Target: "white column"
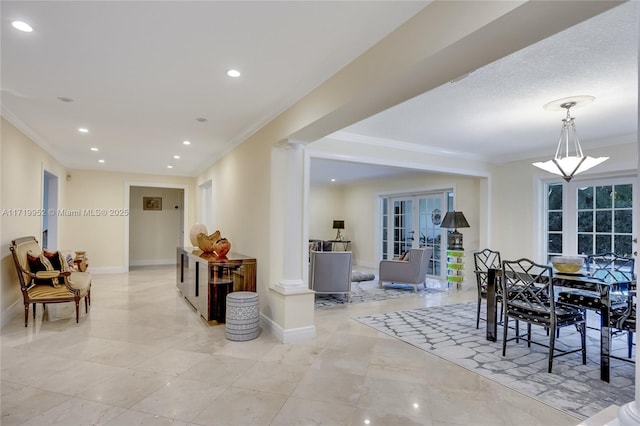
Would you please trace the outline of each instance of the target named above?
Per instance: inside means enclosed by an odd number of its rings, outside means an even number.
[[[284,192],[285,192],[284,218],[283,277],[277,284],[284,293],[298,292],[302,290],[308,290],[304,283],[302,273],[303,255],[303,188],[304,178],[303,174],[304,144],[290,141],[285,147],[285,171],[286,175]]]
[[[640,425],[640,407],[638,403],[640,400],[640,364],[638,361],[637,352],[636,350],[635,359],[635,399],[619,408],[617,420],[620,426],[636,426]],[[634,196],[635,208],[639,208],[638,195],[640,192],[640,176],[637,176],[635,180],[635,187]],[[638,154],[637,158],[638,164],[638,172],[640,172],[640,138],[637,132],[636,134],[638,149]],[[640,8],[636,7],[637,20],[640,20]],[[636,341],[638,336],[638,326],[636,322]],[[640,109],[638,112],[638,117],[640,120]],[[637,242],[634,247],[637,251]],[[638,58],[640,67],[640,55]],[[640,96],[640,85],[638,95]],[[636,316],[638,311],[636,307]],[[637,297],[636,302],[640,299]],[[637,234],[633,237],[637,238]]]

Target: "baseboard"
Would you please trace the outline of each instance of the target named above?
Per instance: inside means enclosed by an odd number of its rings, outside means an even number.
[[[129,262],[130,266],[146,266],[167,265],[176,265],[176,258],[171,258],[169,259],[152,259],[132,260]]]
[[[260,316],[260,321],[262,330],[270,333],[276,337],[280,342],[285,344],[313,340],[316,336],[316,330],[315,326],[302,327],[298,328],[285,330],[272,320],[261,313]]]
[[[20,303],[22,298],[21,298],[15,302],[0,314],[0,328],[4,327],[7,324],[15,317],[19,315],[24,313],[24,304]]]
[[[121,266],[103,267],[95,267],[89,266],[88,270],[86,271],[92,274],[108,274],[123,273],[128,272],[125,268]]]

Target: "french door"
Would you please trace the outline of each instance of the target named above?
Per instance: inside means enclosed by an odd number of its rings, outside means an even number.
[[[409,196],[383,198],[382,237],[383,258],[390,259],[397,257],[412,248],[419,248],[432,247],[433,253],[427,275],[442,277],[444,272],[441,259],[446,255],[441,252],[444,248],[441,243],[443,232],[440,227],[441,220],[446,212],[447,206],[446,193],[438,193]]]
[[[547,184],[547,257],[559,254],[573,254],[586,255],[598,253],[612,252],[625,257],[635,256],[636,247],[638,200],[633,178],[613,178],[593,180],[573,181],[566,183]]]

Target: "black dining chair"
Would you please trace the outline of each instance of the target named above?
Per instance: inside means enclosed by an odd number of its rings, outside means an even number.
[[[502,269],[500,252],[487,248],[474,253],[475,272],[477,284],[477,289],[478,293],[477,298],[477,315],[476,328],[479,328],[481,305],[482,299],[487,299],[488,271],[490,269]],[[500,285],[496,286],[496,301],[500,303],[502,302]],[[502,317],[502,309],[500,315]]]
[[[635,258],[620,256],[611,252],[606,253],[594,254],[588,256],[586,260],[585,268],[593,278],[599,279],[605,282],[614,281],[625,281],[629,283],[634,282],[634,276]],[[599,291],[587,289],[564,289],[558,293],[558,302],[563,304],[577,307],[585,309],[585,316],[587,309],[600,315],[601,297]],[[629,290],[636,290],[632,285],[628,285],[610,293],[610,302],[611,312],[616,311],[625,310],[628,302],[628,294]],[[633,331],[627,330],[628,350],[630,359],[633,345]]]
[[[584,313],[582,309],[564,305],[556,305],[554,294],[553,275],[552,268],[547,265],[538,264],[528,259],[502,262],[502,288],[504,315],[503,324],[503,356],[506,356],[507,341],[526,337],[529,348],[532,343],[548,347],[548,372],[551,374],[554,356],[560,356],[582,351],[582,363],[586,365],[586,336],[585,331],[586,323]],[[561,350],[555,347],[556,331],[561,328],[574,325],[581,337],[581,348],[570,350]],[[527,336],[519,335],[517,329],[515,337],[508,339],[508,324],[509,318],[527,323]],[[549,330],[549,345],[531,340],[531,325],[541,326]]]
[[[610,315],[610,322],[615,330],[627,333],[628,355],[629,360],[632,360],[633,344],[633,334],[636,330],[636,291],[630,291],[627,300],[626,306],[612,309]],[[611,355],[612,358],[623,359],[618,357]]]

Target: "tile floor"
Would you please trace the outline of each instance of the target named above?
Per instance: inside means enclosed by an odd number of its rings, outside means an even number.
[[[60,305],[48,315],[58,319],[43,321],[41,307],[26,329],[19,315],[1,330],[1,422],[3,426],[26,425],[119,425],[395,425],[575,425],[580,421],[481,377],[451,363],[382,334],[352,319],[367,314],[475,300],[475,283],[466,283],[461,291],[454,288],[440,294],[414,295],[393,300],[316,310],[317,337],[314,341],[283,345],[267,333],[250,342],[227,342],[223,326],[210,326],[203,322],[176,291],[174,267],[140,268],[125,274],[94,275],[92,307],[76,326],[71,305]]]

